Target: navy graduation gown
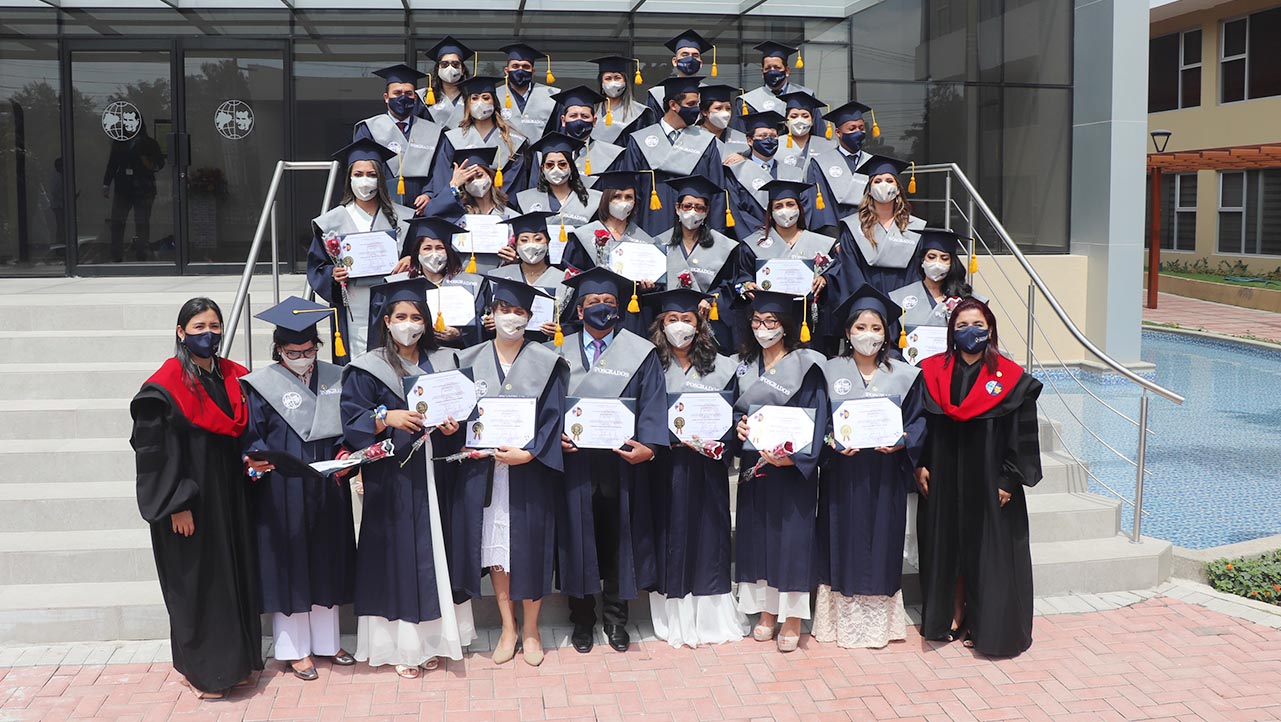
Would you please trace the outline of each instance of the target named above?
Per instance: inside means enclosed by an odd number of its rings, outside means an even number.
[[[655,170],[655,186],[661,205],[659,209],[651,210],[649,201],[650,195],[637,188],[637,210],[636,221],[641,228],[652,235],[671,227],[675,220],[676,190],[664,181],[687,175],[703,175],[719,188],[725,188],[725,172],[716,139],[711,138],[693,165],[678,172],[674,169],[651,168],[634,134],[627,137],[626,150],[618,169],[630,171]],[[717,194],[716,198],[710,199],[707,225],[724,233],[725,201],[724,194]],[[662,136],[660,125],[649,126],[650,133]],[[699,128],[686,128],[682,133],[695,132],[711,136]],[[658,143],[671,145],[665,137],[658,137]]]
[[[852,359],[843,357],[830,360],[825,368],[832,410],[848,398],[869,398],[881,395],[900,395],[905,438],[904,449],[888,454],[865,448],[850,458],[828,448],[820,477],[818,517],[818,582],[847,597],[858,595],[892,596],[900,590],[906,520],[906,498],[914,487],[913,472],[924,441],[925,420],[921,406],[922,387],[916,369],[900,361],[890,361],[892,372],[880,366],[866,386]],[[830,413],[826,421],[828,434],[833,433]]]
[[[515,129],[511,129],[510,134],[514,148],[502,167],[504,183],[502,189],[510,197],[514,197],[516,190],[528,187],[531,170],[528,160],[527,139]],[[452,176],[455,145],[448,133],[443,133],[441,138],[434,162],[431,177],[431,184],[426,191],[432,198],[451,195],[450,186]],[[496,127],[483,145],[488,145],[501,147],[502,141],[499,131]]]
[[[355,569],[355,540],[350,486],[344,478],[319,480],[285,476],[275,470],[251,484],[257,530],[262,613],[291,614],[310,611],[313,605],[329,607],[352,603]],[[284,451],[308,463],[335,458],[341,444],[340,435],[305,442],[254,386],[242,381],[249,413],[248,425],[240,441],[245,451]],[[310,389],[313,395],[330,391],[319,389],[319,368],[312,374]]]

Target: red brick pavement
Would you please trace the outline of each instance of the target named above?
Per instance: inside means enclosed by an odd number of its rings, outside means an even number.
[[[236,690],[227,700],[200,702],[178,684],[178,676],[168,664],[83,667],[34,667],[0,670],[0,720],[101,720],[231,722],[265,720],[628,720],[899,720],[1281,720],[1281,632],[1162,596],[1115,611],[1036,617],[1034,647],[1016,660],[983,660],[961,646],[925,642],[911,629],[908,640],[881,650],[847,651],[805,638],[800,651],[782,656],[769,645],[750,641],[689,651],[649,642],[620,655],[600,646],[588,656],[567,649],[551,650],[541,669],[528,668],[519,660],[497,668],[487,656],[474,655],[411,681],[398,679],[391,669],[321,667],[321,680],[307,683],[283,673],[275,661],[252,689]]]
[[[1184,328],[1235,336],[1250,336],[1281,343],[1281,314],[1205,301],[1197,299],[1159,293],[1157,309],[1143,308],[1143,320],[1158,323],[1172,323]]]

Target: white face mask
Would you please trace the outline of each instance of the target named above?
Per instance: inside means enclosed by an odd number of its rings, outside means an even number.
[[[616,200],[612,200],[609,204],[609,214],[616,219],[621,220],[626,220],[634,207],[634,201]]]
[[[469,194],[475,197],[482,197],[489,191],[492,186],[492,180],[486,174],[467,182],[465,188]]]
[[[784,334],[784,330],[781,326],[774,329],[759,328],[753,330],[754,335],[760,346],[764,349],[770,348],[782,340]]]
[[[485,120],[491,117],[494,111],[494,106],[489,103],[474,103],[471,107],[469,113],[474,120]]]
[[[515,340],[523,337],[524,332],[529,323],[530,318],[516,314],[507,314],[497,313],[494,317],[495,329],[498,336],[505,340]]]
[[[950,268],[950,263],[934,261],[924,261],[922,267],[924,274],[932,281],[937,282],[945,278]]]
[[[610,98],[617,98],[623,95],[626,89],[626,81],[615,81],[613,82],[606,82],[602,84],[602,88],[605,94]]]
[[[425,325],[423,324],[410,321],[398,322],[389,324],[389,329],[394,340],[402,346],[410,346],[415,344],[422,336],[425,330]]]
[[[729,124],[731,116],[730,111],[718,111],[707,114],[707,120],[708,124],[718,129],[725,129]]]
[[[799,218],[800,212],[799,208],[781,208],[773,211],[772,216],[775,224],[782,227],[789,228],[795,225]]]
[[[813,122],[797,117],[787,121],[787,126],[793,136],[804,136],[808,134],[813,127]]]
[[[434,251],[420,254],[418,258],[422,267],[433,273],[439,272],[444,269],[447,263],[447,253],[444,251]]]
[[[356,198],[362,201],[367,201],[371,199],[376,195],[379,179],[374,177],[363,176],[361,177],[351,177],[351,183],[352,191]]]
[[[868,356],[872,356],[882,347],[884,340],[883,335],[875,332],[866,331],[862,332],[854,332],[849,335],[849,341],[856,352],[861,355]]]
[[[687,229],[692,230],[697,228],[702,224],[708,213],[691,210],[678,210],[677,214],[681,224]]]
[[[526,243],[516,245],[516,252],[519,258],[526,263],[531,264],[535,264],[539,263],[547,256],[548,250],[548,246],[541,243]]]
[[[899,190],[897,184],[888,182],[882,182],[871,185],[870,193],[874,199],[879,202],[889,202],[896,198],[899,194]]]
[[[444,82],[453,84],[458,82],[462,77],[462,69],[451,66],[442,66],[437,71],[438,77]]]
[[[316,357],[306,357],[298,359],[291,359],[282,354],[281,359],[282,363],[292,372],[296,375],[301,376],[311,369],[316,361]]]
[[[677,321],[662,327],[669,344],[676,348],[683,348],[691,343],[695,335],[696,331],[695,327],[688,323],[681,321]]]
[[[570,170],[566,168],[553,167],[544,169],[543,174],[548,183],[554,186],[559,185],[567,181],[570,176]]]

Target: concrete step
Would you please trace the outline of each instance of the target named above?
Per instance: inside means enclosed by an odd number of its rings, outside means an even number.
[[[62,438],[92,438],[97,437],[128,438],[131,433],[131,421],[128,408],[130,399],[126,398],[109,399],[48,399],[0,400],[0,440],[18,440],[45,439],[55,436]]]
[[[1063,493],[1059,494],[1034,494],[1027,497],[1030,537],[1032,542],[1055,542],[1107,538],[1111,538],[1120,532],[1121,501],[1087,493]]]
[[[1032,543],[1035,596],[1055,596],[1079,593],[1099,593],[1153,588],[1170,577],[1173,558],[1172,543],[1144,537],[1139,545],[1132,543],[1127,535],[1118,534],[1109,538],[1056,542]]]
[[[1060,442],[1060,437],[1062,433],[1062,423],[1052,420],[1042,416],[1038,418],[1039,424],[1039,436],[1040,448],[1042,452],[1051,452],[1062,451],[1063,446]]]
[[[104,399],[132,398],[147,378],[158,368],[165,356],[153,360],[121,362],[95,362],[89,357],[82,363],[30,363],[12,364],[0,363],[0,400],[26,401]],[[74,358],[81,358],[84,354],[77,354]]]
[[[7,483],[23,483],[37,480],[48,485],[70,482],[109,481],[136,478],[135,458],[128,439],[124,436],[111,438],[37,439],[0,441],[0,469],[7,469],[13,472],[0,477],[0,487]]]
[[[81,531],[0,532],[0,585],[146,581],[156,579],[149,529],[143,528]]]
[[[174,326],[170,325],[152,330],[66,330],[15,331],[0,332],[0,364],[38,363],[54,359],[63,360],[72,359],[94,364],[101,362],[131,362],[153,359],[155,366],[174,353],[175,343]],[[253,325],[254,360],[268,359],[273,327],[260,322]],[[231,357],[237,361],[244,357],[246,335],[239,333]]]
[[[131,481],[98,481],[51,483],[33,483],[29,474],[25,480],[0,483],[0,519],[4,519],[4,532],[39,532],[128,529],[147,529],[146,525],[139,513],[136,500],[135,483]]]
[[[1055,451],[1043,452],[1041,456],[1043,477],[1038,484],[1025,490],[1029,496],[1045,494],[1080,493],[1088,493],[1088,476],[1084,462],[1077,464],[1068,454]]]
[[[19,584],[0,586],[0,643],[49,643],[106,640],[132,640],[169,638],[168,618],[158,583],[154,580],[23,585]]]

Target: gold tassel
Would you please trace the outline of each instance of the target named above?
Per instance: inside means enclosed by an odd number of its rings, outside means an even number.
[[[545,77],[545,81],[548,85],[555,83],[555,77],[551,69],[551,64],[550,55],[546,56],[547,63],[547,67]]]
[[[397,194],[403,196],[406,191],[404,178],[402,174],[398,177],[397,190]]]
[[[560,324],[557,324],[553,339],[554,346],[560,347],[564,345],[564,335]]]
[[[591,161],[589,155],[585,157],[584,170],[585,174],[590,176],[592,174]]]
[[[438,309],[434,326],[434,330],[438,332],[444,332],[447,327],[443,318],[443,312]]]
[[[798,50],[797,56],[797,60],[795,66],[796,69],[804,69],[804,63],[801,52]]]
[[[732,216],[730,201],[728,191],[726,191],[725,194],[726,200],[725,221],[725,225],[728,229],[734,227],[736,224],[733,214]]]
[[[718,321],[720,318],[717,304],[719,293],[714,293],[713,298],[710,305],[710,309],[708,318],[712,321]]]
[[[711,77],[717,77],[719,73],[717,61],[717,48],[713,44],[712,48],[713,52],[713,60],[710,73]]]
[[[468,273],[475,273],[477,270],[476,258],[473,250],[470,256],[467,264],[464,270]]]
[[[497,168],[495,172],[494,179],[494,185],[500,188],[504,185],[503,173],[501,168]]]
[[[786,148],[793,148],[793,139],[791,131],[787,135],[787,141]]]
[[[914,160],[911,164],[911,175],[909,180],[908,189],[907,189],[909,194],[915,194],[917,189],[915,174],[915,165]]]
[[[824,121],[826,126],[825,133],[825,138],[829,140],[833,138],[833,124],[828,121]]]
[[[633,293],[628,303],[627,310],[630,313],[639,313],[640,309],[637,291],[637,285],[634,281],[633,286]]]
[[[509,78],[508,80],[505,75],[504,83],[506,92],[505,96],[504,105],[505,108],[510,109],[512,105],[510,83]]]
[[[811,332],[807,320],[803,320],[799,336],[800,343],[809,343],[811,339]]]
[[[978,265],[975,241],[971,238],[968,271],[971,276],[977,273],[978,269]]]
[[[879,138],[881,134],[880,128],[876,120],[874,110],[871,110],[872,122],[872,138]]]
[[[750,108],[744,99],[740,99],[742,104],[741,114],[746,115],[750,113]]]
[[[426,92],[424,101],[426,105],[430,106],[435,105],[437,101],[435,95],[433,86],[429,84]]]
[[[562,243],[568,242],[566,228],[563,221],[563,214],[561,220],[559,231],[559,241]]]
[[[636,67],[634,75],[634,81],[633,81],[635,85],[641,85],[644,81],[640,70],[641,64],[639,59],[635,59]]]
[[[343,357],[347,356],[347,352],[343,340],[342,336],[339,330],[335,327],[334,334],[334,352],[336,356]]]
[[[660,198],[656,190],[652,188],[650,198],[650,210],[653,211],[660,210],[662,207]]]
[[[901,349],[905,349],[908,345],[908,341],[906,333],[901,321],[900,322],[901,328],[898,343],[898,347]]]
[[[608,126],[612,126],[613,115],[612,112],[612,108],[609,104],[608,98],[606,101],[606,107],[605,124]]]
[[[816,186],[816,191],[815,208],[818,210],[824,210],[826,207],[821,189]]]

